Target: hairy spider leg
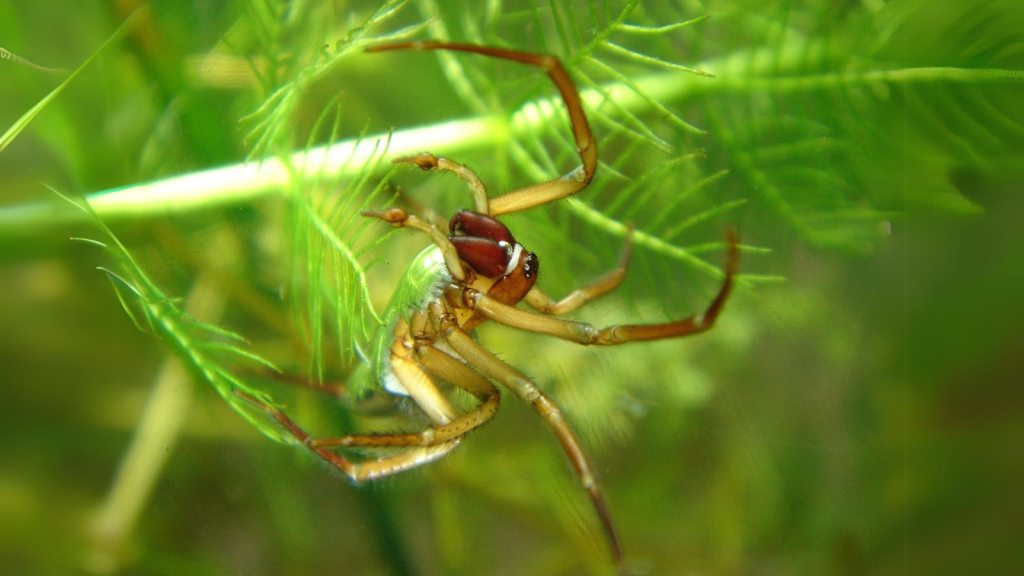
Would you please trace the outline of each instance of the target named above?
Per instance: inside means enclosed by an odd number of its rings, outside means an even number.
[[[237,373],[248,376],[275,381],[281,383],[306,389],[329,396],[337,398],[345,395],[346,385],[344,382],[321,381],[311,380],[308,376],[302,375],[285,373],[270,369],[250,370],[238,369]]]
[[[617,267],[607,273],[602,277],[588,285],[573,291],[559,301],[555,301],[535,285],[525,296],[525,302],[540,313],[555,315],[564,314],[574,311],[587,302],[607,293],[617,287],[625,277],[627,272],[632,250],[632,241],[633,227],[631,223],[627,227],[625,245]]]
[[[378,218],[399,228],[403,227],[410,228],[424,232],[429,235],[433,243],[441,249],[446,265],[452,277],[458,280],[465,280],[466,275],[456,249],[445,233],[435,227],[428,222],[414,215],[410,215],[403,208],[392,208],[387,210],[377,211],[361,211],[362,216]]]
[[[481,402],[475,408],[443,425],[428,428],[422,432],[407,434],[382,434],[350,435],[332,438],[311,438],[306,443],[312,447],[338,447],[361,446],[379,447],[388,446],[402,447],[433,446],[460,438],[472,430],[488,422],[498,410],[500,398],[499,391],[483,377],[461,362],[442,351],[436,349],[429,345],[420,345],[417,350],[418,361],[428,373],[451,383],[475,396]]]
[[[472,53],[523,63],[543,68],[559,90],[568,112],[582,165],[561,177],[515,190],[491,200],[489,210],[480,212],[494,216],[521,211],[573,195],[587,186],[592,179],[598,164],[598,149],[582,106],[579,94],[571,78],[557,57],[549,55],[467,44],[432,41],[417,41],[368,47],[367,52],[376,52],[400,50],[445,50]]]
[[[445,158],[440,158],[430,153],[422,153],[416,155],[397,158],[391,161],[396,164],[401,163],[414,164],[425,171],[434,170],[451,171],[468,184],[473,197],[476,211],[488,215],[488,200],[486,187],[478,177],[469,167]]]
[[[466,372],[454,373],[452,383],[458,386],[467,381],[467,391],[484,397],[480,405],[461,417],[440,392],[412,350],[404,346],[403,342],[412,340],[406,332],[406,337],[397,337],[390,359],[394,375],[436,425],[419,434],[350,435],[338,438],[315,438],[291,420],[284,412],[240,391],[234,391],[237,395],[268,414],[319,457],[357,482],[386,476],[434,461],[454,450],[465,433],[488,420],[497,409],[497,392],[487,384],[481,384],[479,380]],[[325,448],[336,446],[403,447],[412,447],[408,451],[398,455],[355,463]]]
[[[599,518],[620,574],[627,574],[623,561],[622,549],[607,506],[586,453],[558,405],[540,391],[536,384],[521,372],[501,360],[479,344],[459,326],[453,312],[440,300],[432,304],[429,309],[432,321],[437,324],[438,334],[457,353],[468,363],[485,376],[493,379],[510,390],[531,406],[550,427],[570,460],[579,482],[586,491]]]
[[[467,363],[451,358],[454,363],[462,365],[468,372],[475,370],[507,387],[533,407],[552,429],[570,460],[581,484],[587,492],[598,515],[620,574],[625,575],[622,550],[606,504],[587,456],[559,407],[539,390],[535,384],[519,371],[503,362],[478,344],[459,326],[456,314],[443,299],[429,304],[428,311],[434,339],[443,341]],[[399,227],[408,227],[428,234],[443,251],[453,245],[440,231],[424,221],[408,214],[401,207],[382,211],[366,211],[364,215],[378,218]],[[610,273],[609,277],[577,291],[583,295],[570,300],[563,308],[575,309],[588,299],[598,296],[614,288],[621,280],[631,252],[632,226],[627,232],[626,246],[618,268]],[[422,358],[429,359],[438,376],[444,377],[443,370],[454,368],[453,364],[441,359],[446,353],[436,348],[436,341],[433,345],[420,348]],[[319,439],[306,441],[313,450],[321,450],[324,446],[353,445],[351,439]],[[421,313],[415,313],[410,321],[414,333],[425,331]],[[423,435],[413,434],[400,439],[411,444],[423,441]],[[467,384],[471,379],[465,378],[461,380],[468,391],[473,392],[474,384]],[[430,402],[421,400],[414,395],[416,402],[426,409]],[[439,427],[425,433],[438,435]],[[494,390],[495,411],[498,396]],[[493,413],[475,425],[483,424]],[[391,435],[390,439],[399,440],[399,435]],[[536,314],[524,313],[542,318],[549,317]],[[477,382],[481,390],[485,384]],[[480,293],[467,288],[467,292]],[[516,308],[506,307],[519,313]]]
[[[467,288],[462,295],[466,305],[485,317],[508,326],[528,331],[547,334],[582,344],[595,345],[612,345],[635,341],[641,341],[690,336],[708,330],[713,326],[731,291],[737,271],[739,258],[738,236],[735,230],[730,230],[728,236],[728,252],[723,283],[714,299],[704,312],[681,320],[658,324],[620,325],[608,327],[600,330],[589,324],[561,319],[523,310],[500,303],[477,291]]]
[[[498,390],[482,376],[463,363],[429,344],[431,335],[436,329],[427,329],[427,315],[416,311],[408,323],[404,320],[395,327],[395,339],[391,349],[390,360],[393,373],[417,404],[437,424],[419,433],[401,434],[360,434],[317,439],[297,425],[283,412],[239,391],[235,394],[261,409],[275,419],[296,438],[324,460],[356,481],[376,478],[398,472],[433,461],[454,449],[465,434],[489,421],[497,411],[500,398]],[[400,455],[356,463],[324,449],[330,447],[406,447],[414,449]],[[477,397],[481,403],[461,417],[437,388],[431,375],[445,380]]]
[[[459,443],[458,439],[434,446],[415,448],[402,454],[377,460],[362,462],[353,462],[323,447],[310,445],[311,437],[306,431],[296,424],[282,411],[261,401],[246,393],[236,389],[234,394],[266,413],[325,462],[343,473],[355,482],[359,482],[376,479],[416,467],[436,460],[446,455],[456,448]]]

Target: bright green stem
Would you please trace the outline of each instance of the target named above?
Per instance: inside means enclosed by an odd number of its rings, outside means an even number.
[[[178,437],[192,405],[194,384],[188,370],[177,357],[168,356],[158,374],[155,385],[105,501],[90,526],[94,547],[89,561],[99,567],[116,567],[132,532],[140,517]],[[195,284],[188,298],[187,312],[194,317],[211,320],[221,317],[226,301],[216,287],[211,274],[204,274]]]
[[[674,72],[663,72],[632,79],[633,88],[614,82],[603,89],[624,110],[634,112],[649,110],[652,102],[678,101],[693,96],[723,92],[808,91],[855,84],[904,84],[929,82],[1024,84],[1024,71],[991,69],[921,68],[840,72],[802,72],[800,68],[814,48],[802,43],[774,50],[740,54],[696,66],[716,72],[716,79]],[[358,171],[373,159],[377,142],[387,140],[387,133],[295,153],[288,162],[302,171],[289,171],[281,160],[271,157],[259,163],[241,163],[91,194],[88,200],[100,218],[110,219],[167,214],[245,202],[270,194],[288,190],[292,178],[339,178]],[[528,103],[515,113],[507,124],[498,116],[463,119],[392,133],[388,153],[393,158],[432,149],[451,156],[467,150],[490,148],[536,130],[564,113],[559,100],[542,99]],[[59,211],[48,205],[31,205],[0,209],[0,229],[9,233],[37,233],[41,224],[82,217],[80,211]],[[597,108],[603,98],[597,90],[589,89],[581,92],[587,108]]]

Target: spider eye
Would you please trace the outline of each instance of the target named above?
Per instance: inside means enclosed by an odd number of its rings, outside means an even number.
[[[539,271],[539,260],[535,253],[532,252],[527,254],[523,269],[525,278],[530,279],[537,275]]]

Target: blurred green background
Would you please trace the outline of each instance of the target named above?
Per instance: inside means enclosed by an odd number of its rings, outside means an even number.
[[[625,221],[645,233],[624,286],[577,316],[598,325],[670,319],[701,310],[716,288],[723,230],[734,225],[744,238],[743,282],[714,331],[693,339],[593,350],[492,325],[480,329],[480,341],[531,376],[564,407],[589,449],[635,574],[1019,574],[1022,464],[1024,237],[1024,10],[1018,1],[584,2],[343,2],[89,0],[74,3],[16,2],[0,4],[0,121],[5,130],[55,88],[141,7],[125,30],[0,152],[0,428],[0,572],[7,574],[608,574],[611,570],[595,520],[550,432],[510,393],[496,418],[440,463],[356,488],[301,449],[273,442],[173,360],[166,340],[134,326],[100,267],[131,277],[110,253],[68,238],[110,239],[46,187],[79,196],[257,159],[281,157],[306,145],[426,126],[452,119],[503,118],[531,99],[554,93],[539,71],[474,57],[447,60],[431,54],[364,55],[359,48],[383,39],[444,37],[560,54],[581,87],[614,86],[645,94],[634,106],[587,105],[604,161],[597,182],[578,198],[508,219],[518,239],[542,258],[541,284],[556,297],[605,272],[617,258]],[[233,182],[209,184],[210,194],[186,210],[172,200],[99,212],[172,304],[250,340],[252,349],[292,374],[308,374],[315,361],[305,302],[289,188],[246,180],[237,202],[216,197]],[[450,134],[428,146],[475,167],[494,194],[569,170],[578,162],[562,116],[514,140],[499,130],[478,146]],[[227,363],[246,384],[274,396],[310,429],[326,435],[354,417],[348,403],[254,376],[254,369],[236,359]],[[392,235],[364,256],[373,305],[381,309],[404,263],[426,242],[413,234]],[[469,202],[460,181],[410,170],[391,176],[415,204],[445,215]],[[377,207],[389,193],[366,199],[388,169],[372,164],[343,173],[333,185]],[[321,350],[327,381],[343,383],[353,363],[341,329],[330,329]],[[340,110],[338,131],[313,129],[324,110]],[[384,235],[383,226],[368,226],[359,247]],[[686,73],[668,62],[713,72],[714,79]],[[659,74],[651,93],[633,81]]]

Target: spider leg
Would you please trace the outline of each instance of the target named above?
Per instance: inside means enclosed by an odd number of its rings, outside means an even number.
[[[713,326],[731,291],[738,266],[739,255],[737,234],[733,229],[729,234],[729,244],[724,281],[715,298],[704,312],[678,321],[658,324],[628,325],[611,326],[600,330],[589,324],[565,320],[523,310],[500,303],[475,290],[466,290],[463,297],[467,305],[483,316],[505,325],[529,331],[548,334],[583,344],[612,345],[635,341],[654,340],[687,336],[706,331]]]
[[[368,47],[369,52],[400,50],[446,50],[473,53],[527,64],[543,68],[557,87],[567,108],[582,165],[563,176],[543,183],[515,190],[490,201],[490,212],[483,212],[493,216],[521,211],[575,194],[587,186],[592,179],[598,164],[597,144],[592,134],[576,86],[558,58],[554,56],[467,44],[432,41],[417,41]]]
[[[441,303],[435,301],[430,310],[432,319],[448,344],[469,364],[485,376],[491,378],[511,390],[524,401],[531,405],[551,428],[568,456],[580,483],[587,492],[598,515],[620,574],[626,574],[621,547],[605,501],[586,453],[558,405],[542,393],[529,378],[516,369],[502,361],[480,345],[458,326],[453,314],[443,308]]]
[[[568,313],[575,310],[587,302],[609,292],[619,285],[626,275],[632,249],[632,235],[633,227],[631,223],[627,228],[625,245],[617,267],[607,273],[603,277],[588,285],[573,291],[559,301],[555,301],[535,285],[526,295],[524,299],[526,303],[539,312],[546,314],[558,315]]]
[[[418,352],[419,360],[427,371],[469,392],[479,399],[481,403],[475,408],[443,425],[429,428],[420,433],[404,434],[386,434],[352,435],[334,438],[313,438],[306,441],[312,447],[389,446],[433,446],[461,438],[465,434],[489,421],[498,410],[500,396],[498,390],[484,378],[463,363],[429,345],[424,345]]]
[[[475,205],[476,211],[484,214],[488,214],[488,199],[485,185],[469,167],[445,158],[440,158],[428,153],[421,154],[393,159],[391,163],[405,163],[414,164],[424,170],[442,170],[452,172],[467,183],[473,196]]]
[[[310,445],[311,437],[306,431],[296,424],[282,411],[261,401],[254,397],[239,390],[235,390],[234,394],[266,413],[292,434],[298,442],[305,444],[312,452],[325,462],[343,473],[355,482],[370,480],[407,470],[434,461],[446,455],[458,446],[458,439],[433,446],[415,448],[399,455],[363,462],[353,462],[323,447]]]
[[[377,218],[398,227],[412,228],[428,234],[433,242],[441,249],[445,262],[452,277],[458,280],[465,280],[466,274],[459,259],[458,252],[449,240],[446,234],[426,221],[414,215],[410,215],[403,208],[391,208],[386,210],[376,211],[364,211],[360,213],[364,216]]]
[[[410,333],[409,324],[396,328],[396,338],[391,349],[390,364],[393,375],[421,409],[434,421],[435,425],[419,433],[399,434],[361,434],[327,438],[315,438],[296,424],[281,411],[237,390],[237,395],[265,412],[321,458],[356,481],[371,479],[405,470],[437,459],[454,449],[465,434],[488,421],[497,411],[500,396],[497,389],[483,377],[451,356],[426,344],[415,346],[415,340]],[[460,416],[438,389],[428,371],[475,395],[481,401],[477,407]],[[408,447],[413,449],[401,454],[372,461],[354,462],[326,449],[327,447]],[[427,321],[424,314],[414,314],[413,325],[423,325]]]
[[[458,418],[457,412],[440,391],[433,380],[416,357],[413,348],[413,341],[406,326],[400,325],[395,329],[396,337],[391,346],[389,366],[393,375],[416,404],[437,424],[446,425]],[[425,320],[425,315],[416,314]]]
[[[308,376],[295,373],[284,372],[268,369],[236,369],[236,373],[251,377],[273,381],[303,389],[307,389],[318,393],[337,398],[344,395],[346,387],[346,382],[330,381],[320,381],[312,379]]]

